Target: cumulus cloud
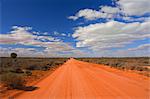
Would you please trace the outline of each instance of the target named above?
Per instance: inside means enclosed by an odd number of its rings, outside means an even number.
[[[82,9],[84,10],[80,10],[75,16],[70,16],[69,19],[77,20],[78,18],[83,17],[86,19],[91,20],[93,20],[101,17],[102,13],[98,11],[90,9]]]
[[[90,49],[95,50],[93,51],[108,49],[115,48],[119,48],[124,47],[128,44],[131,44],[133,41],[138,40],[142,40],[150,37],[150,30],[149,25],[150,27],[150,21],[147,21],[142,23],[138,22],[130,23],[126,23],[115,21],[108,21],[110,22],[102,23],[91,24],[87,26],[79,27],[76,28],[74,33],[73,36],[77,41],[76,46],[79,47],[88,47]]]
[[[21,44],[25,46],[40,47],[44,49],[45,50],[43,50],[39,52],[40,51],[34,51],[38,54],[33,53],[33,51],[30,51],[35,49],[27,48],[12,48],[8,50],[5,49],[6,48],[1,48],[1,55],[3,52],[6,53],[4,54],[9,53],[13,51],[20,54],[20,55],[24,55],[24,56],[32,54],[35,54],[32,56],[40,55],[38,56],[45,55],[45,56],[52,55],[50,56],[54,55],[58,55],[59,57],[59,53],[64,51],[65,52],[70,51],[74,52],[75,48],[74,48],[70,45],[69,44],[64,42],[59,39],[55,38],[51,36],[43,36],[45,35],[40,36],[39,33],[38,33],[34,31],[33,32],[31,27],[23,27],[13,26],[12,28],[13,30],[6,34],[0,34],[0,44],[12,44],[10,45],[17,44]],[[76,54],[78,53],[73,53]],[[7,50],[5,51],[3,50]],[[27,53],[29,54],[26,54]]]
[[[82,17],[88,20],[95,20],[101,18],[109,18],[107,19],[114,17],[116,13],[114,13],[118,11],[118,8],[110,7],[103,7],[102,10],[97,10],[99,11],[92,9],[85,9],[81,10],[74,16],[69,16],[68,18],[73,20],[77,20],[77,19]]]
[[[113,52],[115,57],[115,54],[119,56],[133,57],[135,56],[136,57],[149,56],[150,58],[150,44],[142,44],[138,46],[133,48],[129,48],[125,50],[126,49],[115,51],[117,52]]]
[[[58,49],[54,50],[53,48],[49,49],[51,48],[46,48],[43,50],[39,50],[36,48],[14,48],[10,47],[4,48],[0,47],[0,56],[3,57],[9,57],[11,53],[15,53],[14,52],[18,54],[18,57],[82,57],[87,55],[87,54],[79,50],[75,49],[70,50]]]
[[[101,10],[100,11],[104,13],[113,14],[115,14],[120,12],[120,8],[116,7],[106,6],[100,6]]]
[[[116,2],[116,7],[108,6],[100,6],[100,9],[99,10],[91,9],[85,8],[87,9],[82,9],[79,11],[73,16],[69,16],[68,18],[74,20],[76,20],[80,18],[83,18],[87,20],[95,20],[101,18],[111,19],[115,18],[119,18],[123,17],[125,18],[123,19],[127,19],[125,17],[135,16],[142,16],[146,14],[150,14],[150,1],[148,0],[118,0],[120,1],[115,0],[114,2]]]
[[[141,45],[135,48],[131,48],[127,50],[132,51],[143,50],[150,51],[150,44],[145,44]]]
[[[40,56],[39,57],[42,55],[39,55],[38,50],[34,48],[14,48],[10,47],[8,48],[0,48],[0,56],[3,57],[7,57],[5,56],[9,57],[11,53],[15,52],[16,53],[17,53],[19,57],[23,57],[21,56],[26,57]]]
[[[37,36],[36,38],[37,40],[48,41],[61,41],[58,39],[56,39],[52,37],[46,36]]]
[[[60,33],[56,31],[55,30],[53,34],[56,36],[68,36],[64,33]]]
[[[140,16],[145,14],[150,13],[150,1],[148,0],[120,0],[116,3],[119,3],[117,4],[121,6],[119,7],[123,10],[122,11],[124,14],[132,16],[132,15],[136,15]]]
[[[87,48],[93,52],[93,55],[98,56],[96,55],[103,56],[117,56],[114,54],[118,54],[121,56],[135,56],[142,55],[140,56],[147,55],[145,54],[149,52],[145,50],[148,45],[142,45],[137,48],[133,48],[126,50],[122,51],[118,51],[119,49],[127,47],[128,44],[134,44],[132,43],[138,40],[143,40],[147,38],[150,38],[150,30],[149,25],[150,27],[150,21],[149,17],[150,13],[150,1],[148,0],[114,0],[114,1],[116,5],[115,7],[109,6],[100,6],[99,10],[85,8],[87,9],[82,9],[79,11],[73,16],[67,17],[70,19],[76,20],[80,18],[83,18],[87,20],[92,20],[103,19],[107,19],[107,22],[103,23],[99,22],[99,23],[90,24],[86,26],[82,26],[76,27],[72,36],[76,39],[77,43],[76,42],[76,47],[81,48]],[[113,48],[117,49],[117,52],[116,52],[112,50]],[[122,20],[120,21],[113,21],[115,20]],[[144,50],[139,50],[139,49],[143,49]],[[99,53],[100,54],[95,54],[95,53]]]
[[[4,44],[9,43],[16,43],[20,42],[29,41],[35,38],[35,36],[29,33],[29,32],[27,31],[32,29],[29,27],[23,27],[25,28],[21,27],[13,26],[12,28],[13,30],[8,34],[0,34],[0,43],[6,43]]]

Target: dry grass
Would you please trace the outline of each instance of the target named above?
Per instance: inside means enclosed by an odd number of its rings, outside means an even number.
[[[135,72],[143,75],[148,76],[150,77],[150,72],[149,74],[150,70],[150,58],[148,57],[134,57],[130,58],[132,57],[128,57],[126,58],[78,58],[78,60],[89,62],[99,64],[103,64],[109,66],[113,68],[116,68],[122,70],[131,70]]]
[[[15,89],[15,91],[22,90],[26,89],[28,87],[24,87],[25,86],[27,86],[33,83],[38,81],[40,79],[44,77],[48,74],[51,73],[57,68],[64,63],[67,59],[68,58],[17,58],[16,64],[16,68],[14,64],[12,64],[12,59],[10,58],[1,58],[0,61],[0,84],[1,88],[0,93],[0,97],[4,96],[8,96],[8,95],[13,93]],[[23,87],[21,87],[19,86],[22,85]],[[26,81],[26,85],[25,83]]]
[[[12,80],[10,79],[6,79],[9,76],[6,77],[7,74],[11,73],[15,74],[15,76],[21,75],[23,78],[20,79],[27,81],[26,85],[30,85],[32,83],[37,81],[49,73],[50,73],[60,66],[68,60],[68,58],[17,58],[16,64],[18,65],[15,68],[13,63],[12,65],[12,59],[10,58],[1,58],[0,61],[0,78],[1,78],[5,79],[7,82],[4,81],[1,80],[0,85],[2,90],[0,90],[0,92],[1,92],[6,95],[6,93],[11,93],[11,90],[8,90],[9,84],[6,84],[12,82],[7,80]],[[122,70],[130,70],[146,76],[150,76],[149,72],[150,70],[149,57],[141,57],[137,58],[76,58],[79,60],[94,63],[98,64],[102,64],[115,68]],[[5,87],[1,85],[7,85],[7,87],[3,88]],[[2,95],[1,93],[0,97]],[[15,90],[14,88],[13,90]]]

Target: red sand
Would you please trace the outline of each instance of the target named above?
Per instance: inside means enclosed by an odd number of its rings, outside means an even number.
[[[131,73],[126,73],[126,72],[114,69],[101,65],[97,65],[85,62],[78,61],[74,59],[70,59],[70,60],[60,67],[54,72],[46,78],[38,83],[38,84],[34,86],[40,87],[36,90],[28,92],[24,92],[24,93],[16,97],[18,99],[150,99],[150,93],[149,78],[137,74]]]

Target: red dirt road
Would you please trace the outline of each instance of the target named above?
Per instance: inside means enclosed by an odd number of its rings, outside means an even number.
[[[16,97],[18,99],[150,99],[150,93],[149,78],[133,73],[126,72],[114,69],[106,66],[93,64],[85,62],[78,61],[74,59],[70,59],[70,60],[60,67],[54,72],[46,78],[38,83],[38,84],[34,86],[40,87],[36,90],[28,92],[24,92],[24,93]]]

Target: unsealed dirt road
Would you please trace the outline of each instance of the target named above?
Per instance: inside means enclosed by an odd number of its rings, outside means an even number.
[[[106,66],[93,64],[85,62],[78,61],[74,59],[70,59],[70,60],[60,67],[54,72],[46,78],[38,83],[38,84],[34,86],[39,87],[37,90],[25,92],[16,97],[18,99],[150,99],[150,97],[149,78],[147,78],[141,75],[136,74],[118,70],[111,68]]]

